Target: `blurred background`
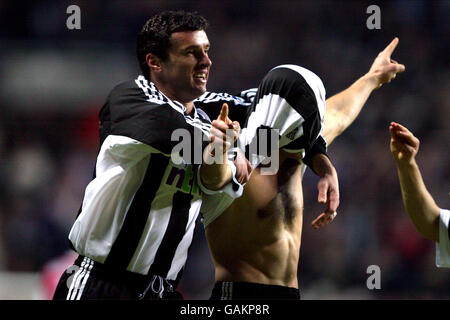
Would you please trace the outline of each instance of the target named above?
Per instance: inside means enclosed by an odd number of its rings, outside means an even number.
[[[396,121],[408,127],[422,141],[418,159],[426,185],[440,207],[449,208],[450,76],[449,67],[450,1],[423,1],[405,0],[381,1],[172,1],[162,0],[140,1],[75,1],[32,1],[20,4],[16,1],[0,1],[0,165],[0,299],[48,299],[62,271],[73,262],[73,254],[69,250],[67,237],[92,174],[98,149],[97,114],[109,92],[117,83],[134,78],[140,71],[134,54],[136,34],[150,16],[167,9],[183,9],[203,14],[210,21],[209,38],[213,63],[208,90],[222,92],[235,92],[256,86],[268,70],[279,64],[289,63],[298,64],[314,71],[323,80],[328,97],[344,89],[367,71],[376,55],[396,36],[401,40],[392,58],[406,65],[406,71],[389,84],[374,92],[355,123],[329,147],[329,153],[339,173],[341,200],[338,216],[333,223],[316,232],[309,224],[323,209],[316,202],[316,177],[308,170],[304,179],[305,211],[299,270],[300,289],[303,299],[450,299],[450,270],[435,268],[435,247],[432,242],[422,239],[411,223],[403,206],[395,165],[389,150],[389,122]],[[207,299],[213,284],[213,268],[202,228],[198,226],[180,289],[187,299]],[[74,3],[81,8],[81,30],[68,30],[66,8]],[[369,30],[365,23],[370,16],[365,9],[373,3],[381,8],[381,29]],[[381,289],[369,290],[366,285],[369,265],[378,265],[381,271]]]

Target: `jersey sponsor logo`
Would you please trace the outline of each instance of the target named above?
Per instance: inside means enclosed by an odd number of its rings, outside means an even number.
[[[200,196],[199,188],[197,183],[197,179],[195,177],[195,172],[192,166],[189,165],[184,168],[179,166],[176,167],[174,166],[171,167],[169,173],[165,182],[166,185],[176,188],[181,191],[185,193],[191,194],[196,196]]]

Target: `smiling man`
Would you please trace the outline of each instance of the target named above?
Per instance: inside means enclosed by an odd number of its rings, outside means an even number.
[[[121,83],[112,90],[99,114],[101,147],[98,156],[93,180],[87,186],[81,208],[69,235],[70,244],[79,255],[74,264],[62,275],[53,299],[179,299],[182,295],[175,290],[180,279],[186,261],[201,203],[201,197],[197,181],[198,165],[186,155],[180,165],[173,162],[172,153],[177,142],[171,139],[173,131],[180,129],[194,137],[205,135],[207,139],[193,140],[203,148],[211,141],[215,144],[222,145],[226,135],[221,128],[233,129],[235,125],[226,115],[226,109],[212,124],[207,115],[194,106],[193,100],[205,93],[211,62],[208,56],[209,42],[206,35],[207,21],[201,16],[183,12],[164,12],[149,19],[137,37],[137,55],[143,74],[132,81]],[[210,165],[205,177],[213,174],[215,183],[208,186],[218,192],[223,186],[232,195],[235,191],[231,187],[233,183],[229,162]],[[211,131],[216,125],[219,129]]]

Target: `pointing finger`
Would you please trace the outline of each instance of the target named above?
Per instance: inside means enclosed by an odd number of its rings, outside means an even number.
[[[225,102],[223,105],[219,116],[218,119],[219,120],[226,122],[226,120],[228,117],[228,106]]]
[[[383,53],[387,54],[390,57],[395,49],[399,42],[399,40],[396,36],[391,42],[383,51]]]

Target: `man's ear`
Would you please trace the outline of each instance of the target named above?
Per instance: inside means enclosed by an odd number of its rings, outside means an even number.
[[[151,53],[148,53],[146,56],[146,62],[150,70],[150,72],[158,73],[161,72],[162,68],[162,66],[161,59],[155,55]]]

